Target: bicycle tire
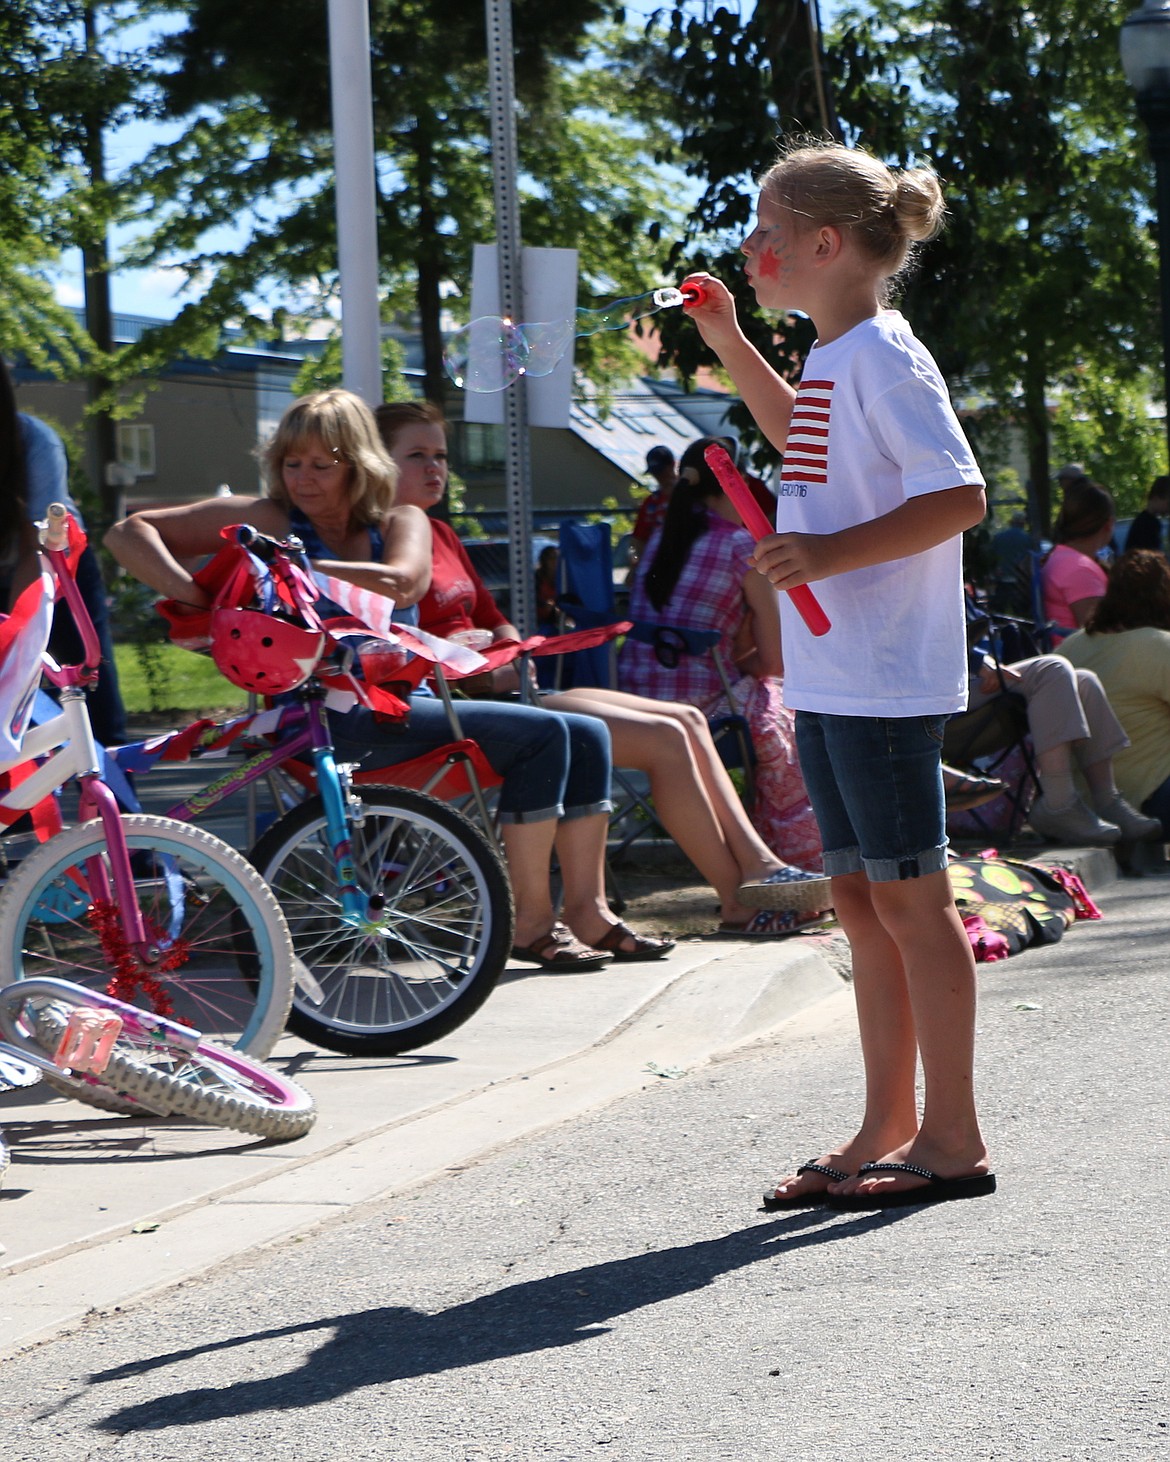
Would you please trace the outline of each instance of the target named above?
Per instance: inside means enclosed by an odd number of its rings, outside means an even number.
[[[141,972],[158,980],[160,998],[148,999],[141,990],[111,989],[111,959],[93,920],[85,864],[105,855],[105,833],[99,820],[75,825],[54,836],[23,860],[0,895],[0,961],[6,961],[13,979],[50,975],[156,1009],[222,1043],[264,1059],[283,1030],[292,996],[294,956],[284,916],[270,890],[243,856],[204,830],[172,819],[142,814],[124,814],[121,820],[128,847],[147,867],[134,878],[141,910],[177,967],[141,966]]]
[[[480,830],[459,812],[427,794],[403,788],[362,784],[352,790],[362,806],[362,816],[351,828],[352,857],[360,889],[369,896],[388,860],[393,866],[379,920],[359,929],[345,920],[341,906],[337,873],[320,796],[314,796],[285,814],[262,835],[250,855],[283,907],[296,951],[325,995],[317,1004],[301,989],[294,990],[288,1028],[316,1045],[347,1054],[399,1054],[436,1041],[460,1026],[484,1003],[503,971],[512,945],[514,920],[511,890],[501,857]]]
[[[51,1072],[43,1073],[46,1084],[104,1110],[140,1115],[143,1109],[159,1117],[180,1116],[276,1141],[294,1140],[308,1132],[316,1120],[316,1102],[302,1087],[243,1054],[201,1039],[193,1051],[150,1034],[136,1032],[127,1022],[100,1075],[80,1074],[66,1078]],[[57,996],[36,1014],[36,1033],[47,1054],[54,1052],[69,1019],[60,1012],[65,1000]]]

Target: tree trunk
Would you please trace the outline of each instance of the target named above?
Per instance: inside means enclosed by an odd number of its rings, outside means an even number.
[[[1049,453],[1049,422],[1046,397],[1046,381],[1043,346],[1029,337],[1023,370],[1024,422],[1029,470],[1029,497],[1033,519],[1032,527],[1039,536],[1047,536],[1050,529],[1051,511]]]

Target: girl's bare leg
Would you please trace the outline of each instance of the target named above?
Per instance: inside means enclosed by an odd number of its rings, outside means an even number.
[[[960,1177],[988,1171],[988,1153],[978,1125],[973,1088],[974,1033],[976,1010],[976,969],[972,950],[956,906],[946,870],[920,878],[870,885],[874,908],[901,956],[911,1014],[903,1008],[898,1016],[916,1036],[924,1074],[923,1116],[918,1131],[895,1142],[875,1160],[913,1163],[943,1177]],[[922,1186],[925,1180],[911,1175],[878,1175],[846,1185],[843,1191],[900,1190]]]
[[[853,1137],[816,1160],[821,1164],[855,1176],[862,1162],[878,1160],[894,1149],[912,1141],[918,1129],[915,1093],[916,1059],[915,1027],[903,964],[898,948],[879,917],[870,891],[886,885],[871,885],[864,872],[832,878],[832,889],[837,916],[850,942],[853,967],[853,982],[866,1084],[866,1101],[861,1127]],[[782,1179],[775,1188],[777,1198],[794,1198],[827,1190],[844,1192],[847,1188],[814,1172]]]

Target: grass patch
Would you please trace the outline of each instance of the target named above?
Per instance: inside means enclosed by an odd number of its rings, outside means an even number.
[[[246,692],[233,685],[221,675],[209,657],[167,644],[151,644],[140,649],[134,645],[115,645],[115,654],[122,700],[129,716],[176,711],[195,713],[210,710],[242,710],[247,704]]]

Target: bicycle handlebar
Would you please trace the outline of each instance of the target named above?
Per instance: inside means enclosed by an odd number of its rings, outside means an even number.
[[[42,545],[50,551],[66,551],[68,547],[68,512],[64,505],[55,502],[48,505],[45,524],[42,534]]]
[[[248,524],[240,524],[236,530],[236,542],[267,564],[274,562],[282,553],[302,559],[305,557],[303,541],[295,535],[291,535],[285,540],[276,539],[262,533]]]
[[[46,520],[40,536],[61,593],[69,607],[82,642],[83,654],[81,665],[75,668],[83,672],[83,683],[90,683],[101,662],[101,647],[89,612],[75,578],[75,573],[55,559],[56,554],[65,557],[69,548],[69,512],[61,503],[50,503],[46,511]],[[60,686],[68,682],[71,672],[68,667],[58,667],[56,671],[46,664],[45,672],[53,683]]]

